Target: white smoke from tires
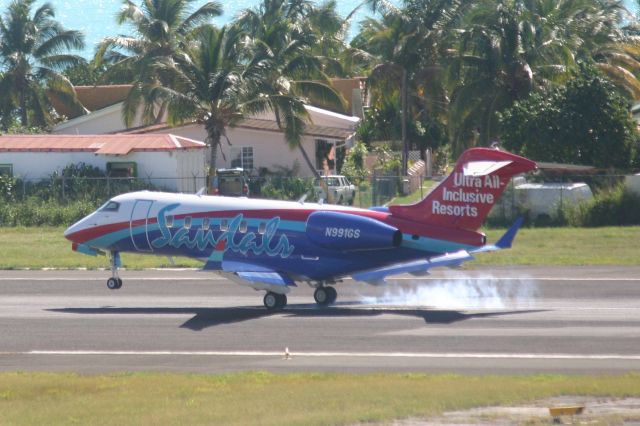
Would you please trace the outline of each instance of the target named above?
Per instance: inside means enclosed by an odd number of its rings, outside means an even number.
[[[521,278],[500,278],[489,276],[460,277],[457,273],[455,277],[438,279],[423,279],[417,278],[413,280],[396,281],[389,279],[382,295],[374,296],[362,296],[362,303],[370,305],[384,305],[422,307],[445,309],[487,309],[529,308],[534,306],[538,291],[537,283],[533,279]]]

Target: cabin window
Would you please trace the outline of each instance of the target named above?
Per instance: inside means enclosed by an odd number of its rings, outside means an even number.
[[[242,220],[240,223],[239,227],[239,231],[242,233],[246,233],[248,227],[247,222],[246,220]]]
[[[262,235],[263,234],[266,232],[266,223],[264,222],[260,222],[258,229],[258,233]]]
[[[13,177],[13,165],[11,164],[0,164],[0,176],[4,176]]]
[[[117,212],[119,208],[120,204],[114,201],[108,201],[101,209],[100,207],[100,211],[105,212]]]
[[[207,230],[209,230],[210,224],[210,219],[208,218],[204,218],[202,224],[202,229],[206,231]]]
[[[168,215],[170,216],[166,216],[166,226],[169,227],[173,227],[174,221],[174,216],[172,215]]]
[[[222,219],[220,223],[220,231],[227,231],[229,226],[228,221],[228,219]]]
[[[107,173],[109,177],[124,178],[137,177],[137,164],[134,162],[107,162]]]
[[[184,228],[186,229],[190,229],[192,225],[192,217],[188,216],[184,218]]]

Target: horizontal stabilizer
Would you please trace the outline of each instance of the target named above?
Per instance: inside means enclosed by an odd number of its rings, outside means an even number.
[[[467,252],[462,250],[457,252],[427,259],[419,260],[408,262],[399,263],[385,267],[361,272],[353,275],[352,278],[358,281],[363,281],[377,284],[387,276],[396,275],[402,273],[410,273],[414,274],[427,272],[427,270],[434,267],[447,266],[453,267],[458,266],[464,262],[474,258]]]
[[[479,248],[471,251],[471,253],[477,253],[495,251],[511,248],[514,240],[520,228],[524,222],[523,218],[520,216],[498,241],[494,244],[490,245],[486,245]]]

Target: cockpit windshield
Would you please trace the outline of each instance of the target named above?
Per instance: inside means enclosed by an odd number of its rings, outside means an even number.
[[[111,201],[111,200],[107,202],[98,210],[101,212],[117,212],[120,206],[119,202]]]

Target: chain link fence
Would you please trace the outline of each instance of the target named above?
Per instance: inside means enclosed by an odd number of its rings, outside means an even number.
[[[553,176],[537,174],[513,179],[490,213],[486,223],[492,226],[506,226],[519,216],[525,216],[529,225],[540,226],[569,225],[584,226],[640,224],[640,175],[605,174],[559,175]],[[39,210],[31,215],[46,215],[46,210],[57,206],[64,207],[82,204],[81,208],[66,213],[66,222],[72,221],[77,216],[89,212],[115,195],[140,190],[165,191],[169,188],[184,187],[203,188],[206,184],[205,178],[184,177],[185,182],[176,184],[176,178],[124,178],[102,177],[70,177],[56,176],[41,180],[15,179],[0,176],[0,226],[23,224],[19,218],[27,205]],[[308,202],[317,202],[322,195],[313,179],[281,176],[267,177],[252,177],[248,179],[249,198],[289,200],[294,201],[304,198]],[[402,192],[404,179],[399,176],[373,176],[356,184],[352,196],[339,200],[331,197],[323,202],[348,204],[363,208],[386,205]],[[428,194],[420,188],[411,200],[417,201]]]

